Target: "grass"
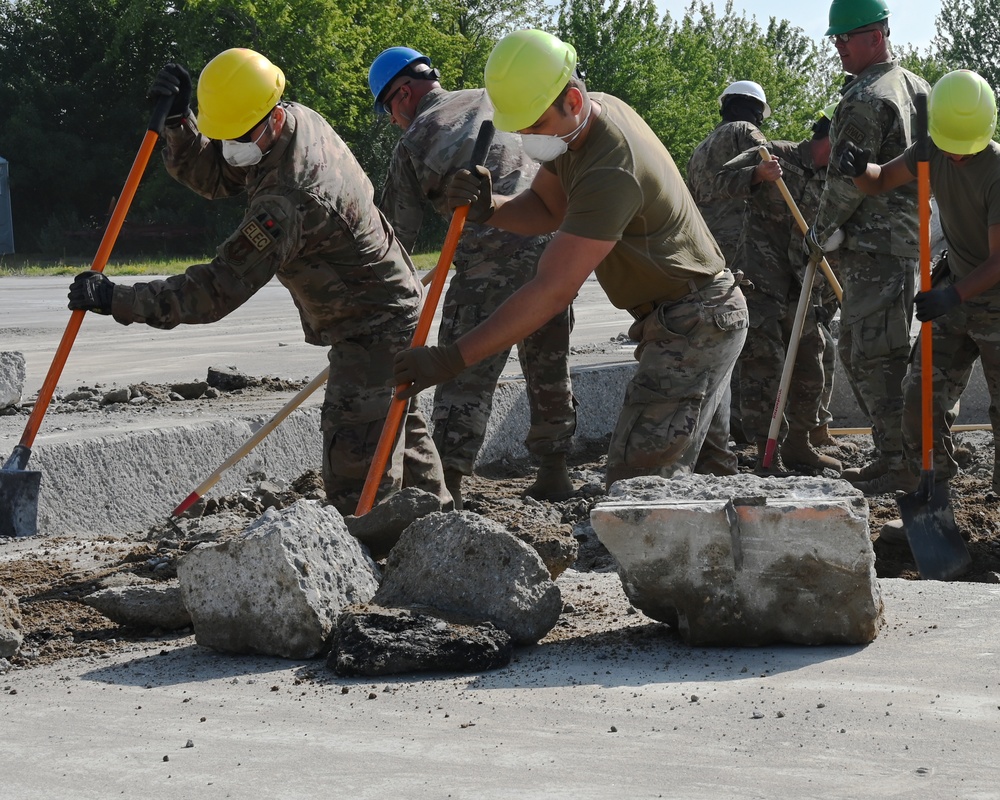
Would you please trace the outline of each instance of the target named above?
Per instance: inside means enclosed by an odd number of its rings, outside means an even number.
[[[71,276],[91,268],[93,256],[55,258],[47,258],[39,256],[0,255],[0,278],[15,276]],[[179,274],[193,263],[208,263],[212,256],[196,255],[185,258],[175,258],[137,257],[117,259],[110,259],[104,271],[107,275],[146,275],[157,276]],[[439,252],[412,254],[412,259],[417,269],[423,271],[432,269],[438,261]]]

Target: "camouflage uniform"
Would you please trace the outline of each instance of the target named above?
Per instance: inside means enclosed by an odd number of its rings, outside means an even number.
[[[403,133],[395,149],[379,205],[392,224],[399,240],[408,250],[414,245],[427,204],[448,220],[452,216],[445,199],[446,182],[455,171],[470,165],[473,143],[483,120],[492,118],[492,107],[483,89],[448,92],[435,87],[420,100],[414,120]],[[540,256],[550,237],[527,237],[479,225],[467,223],[454,258],[456,268],[444,300],[438,344],[449,345],[482,322],[515,291],[533,277]],[[572,313],[568,308],[526,339],[517,348],[526,381],[531,418],[526,444],[529,451],[538,456],[569,451],[577,419],[567,362]],[[469,476],[483,441],[497,382],[508,357],[509,349],[470,366],[456,378],[435,388],[434,438],[445,468]],[[522,153],[517,136],[498,131],[485,163],[491,171],[495,193],[513,196],[529,186],[539,165]]]
[[[754,123],[744,121],[723,121],[694,149],[687,166],[687,184],[704,219],[719,245],[728,267],[735,272],[742,260],[744,222],[747,212],[746,196],[721,196],[717,175],[725,163],[752,148],[756,148],[766,143],[766,139]],[[738,441],[754,441],[743,427],[740,390],[741,382],[741,370],[739,360],[733,370],[729,394],[725,400],[730,406],[730,424],[734,438]]]
[[[1000,285],[995,285],[932,321],[934,471],[936,481],[952,478],[959,472],[951,428],[957,416],[960,398],[970,379],[975,363],[979,358],[990,399],[989,414],[994,433],[994,459],[991,490],[1000,494],[1000,448],[997,433],[1000,429]],[[935,264],[933,287],[944,288],[966,277],[990,257],[989,228],[1000,223],[1000,145],[993,142],[962,165],[953,164],[932,144],[930,148],[929,169],[931,188],[940,204],[941,239],[950,242],[946,270]],[[911,472],[917,473],[922,467],[922,351],[918,340],[904,386],[904,442]],[[916,152],[911,148],[903,158],[913,174],[917,172]]]
[[[746,193],[738,196],[724,190],[720,184],[718,174],[726,163],[746,151],[766,144],[766,138],[753,123],[742,121],[720,123],[694,150],[687,166],[687,183],[702,215],[721,249],[727,265],[734,271],[741,260],[740,253],[743,243],[744,221],[747,211]]]
[[[247,192],[249,208],[235,233],[220,246],[212,263],[190,266],[185,273],[159,281],[114,287],[112,314],[121,323],[139,322],[167,330],[181,323],[212,323],[236,309],[275,276],[293,295],[307,343],[329,347],[330,372],[322,412],[324,480],[329,501],[345,514],[354,512],[389,406],[393,356],[410,343],[419,313],[421,287],[408,257],[374,203],[373,188],[349,149],[320,115],[303,106],[286,102],[284,127],[277,142],[257,166],[236,169],[223,160],[220,146],[200,134],[193,117],[177,128],[167,128],[164,159],[168,173],[209,200]],[[405,470],[415,485],[447,498],[440,462],[419,412],[412,406],[405,422],[405,456],[402,436],[381,485],[384,490],[400,488]]]
[[[912,141],[915,94],[930,91],[929,84],[892,61],[873,65],[842,89],[843,97],[834,114],[830,135],[833,154],[815,225],[816,239],[822,244],[838,228],[842,228],[846,238],[840,249],[840,270],[844,293],[838,349],[849,381],[873,428],[873,439],[880,458],[893,471],[904,468],[901,426],[903,400],[901,388],[910,351],[910,329],[918,253],[918,224],[916,188],[912,184],[880,196],[867,196],[837,167],[837,158],[846,140],[873,151],[872,162],[885,163],[900,155]]]
[[[727,163],[715,178],[720,197],[750,198],[745,220],[741,258],[736,265],[746,276],[751,285],[744,288],[752,330],[739,360],[741,379],[739,389],[742,421],[745,433],[754,443],[767,439],[804,275],[801,236],[787,204],[776,186],[765,183],[751,185],[754,172],[761,160],[756,147]],[[785,414],[790,429],[808,432],[816,427],[817,409],[824,386],[823,363],[823,340],[811,301],[797,352],[792,381],[789,386]],[[818,171],[813,162],[809,139],[801,142],[777,141],[766,143],[770,152],[781,160],[785,185],[798,206]]]

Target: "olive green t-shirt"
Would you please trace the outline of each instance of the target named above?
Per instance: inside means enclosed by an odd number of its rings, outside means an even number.
[[[963,278],[989,257],[988,227],[1000,223],[1000,145],[992,141],[987,148],[961,164],[954,163],[931,142],[929,160],[931,188],[938,201],[942,228],[948,242],[948,263],[951,273],[957,278]],[[913,174],[917,174],[916,145],[903,152],[904,162]]]
[[[593,123],[583,147],[542,165],[558,177],[569,201],[560,231],[586,238],[618,242],[596,269],[597,278],[615,307],[630,309],[645,303],[678,296],[678,290],[692,280],[701,283],[725,269],[724,259],[667,149],[638,114],[623,101],[601,92],[590,95],[603,109]]]

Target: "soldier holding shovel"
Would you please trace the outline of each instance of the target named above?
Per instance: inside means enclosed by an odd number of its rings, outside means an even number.
[[[303,105],[281,101],[285,80],[283,72],[261,54],[236,47],[219,54],[203,68],[198,83],[198,118],[190,111],[191,81],[185,68],[171,63],[155,77],[149,96],[175,98],[166,123],[164,160],[168,173],[208,199],[247,193],[248,206],[244,219],[209,264],[199,264],[165,280],[117,286],[98,272],[78,274],[71,287],[69,307],[111,315],[122,325],[137,322],[168,330],[179,324],[211,323],[232,312],[275,276],[293,296],[308,343],[329,347],[330,374],[322,410],[324,482],[328,501],[346,515],[354,512],[390,401],[391,360],[412,338],[419,312],[421,287],[409,258],[374,202],[374,189],[350,150],[321,116]],[[385,490],[399,489],[405,471],[410,484],[429,491],[450,505],[439,458],[422,418],[414,408],[407,416],[405,429],[381,484]]]

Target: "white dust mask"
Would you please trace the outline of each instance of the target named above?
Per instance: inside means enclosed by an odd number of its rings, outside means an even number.
[[[257,164],[263,159],[263,153],[257,144],[270,127],[270,119],[268,123],[260,134],[252,142],[242,142],[231,140],[222,140],[222,151],[224,159],[231,165],[235,167],[249,167]]]
[[[551,161],[567,152],[569,145],[575,141],[588,123],[592,114],[593,104],[591,103],[587,116],[579,126],[568,134],[562,136],[546,134],[521,134],[522,146],[524,151],[530,158],[540,161]]]

